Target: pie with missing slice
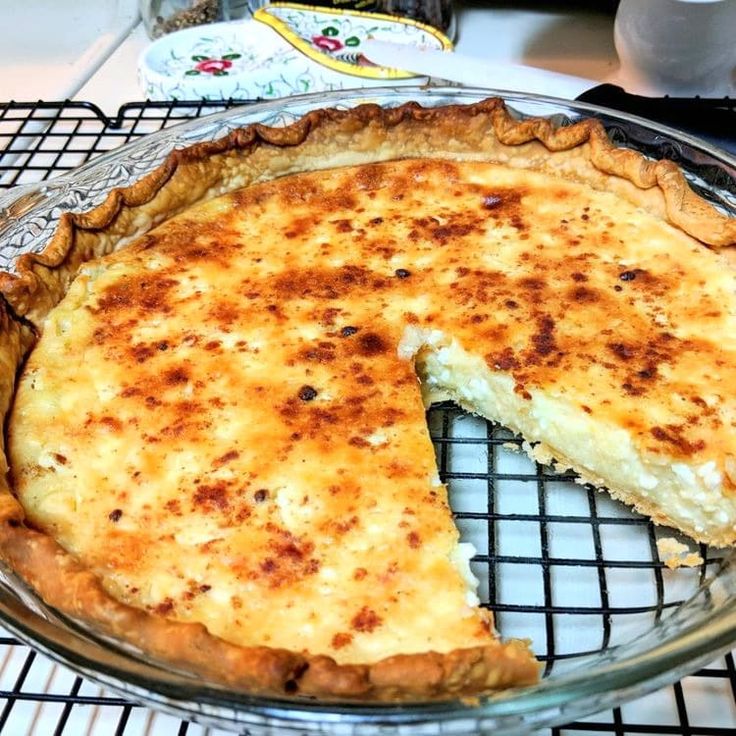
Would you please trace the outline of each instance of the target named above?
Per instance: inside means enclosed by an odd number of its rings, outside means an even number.
[[[539,669],[525,641],[500,642],[476,595],[468,545],[460,543],[437,470],[423,409],[434,400],[449,399],[522,435],[533,458],[559,464],[653,518],[706,543],[725,546],[736,542],[736,278],[728,246],[736,242],[736,222],[693,194],[676,165],[612,146],[599,123],[589,120],[556,130],[547,120],[514,120],[497,99],[463,107],[317,111],[286,129],[255,126],[171,155],[162,167],[86,215],[67,215],[45,253],[21,257],[16,274],[3,276],[2,393],[7,420],[8,484],[0,498],[2,556],[52,605],[175,665],[246,691],[376,700],[445,698],[535,682]]]

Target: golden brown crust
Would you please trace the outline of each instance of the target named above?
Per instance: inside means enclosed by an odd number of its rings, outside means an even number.
[[[13,318],[5,302],[0,299],[0,415],[4,420],[10,409],[15,391],[16,375],[24,356],[31,347],[34,341],[33,331],[23,323]],[[3,471],[0,475],[0,517],[3,523],[20,523],[24,516],[23,509],[10,490],[7,476],[8,468],[5,451],[5,434],[0,437],[0,465]]]
[[[273,695],[303,695],[374,701],[444,698],[517,685],[531,684],[537,680],[539,668],[524,642],[515,641],[439,654],[434,652],[390,657],[371,665],[339,665],[331,657],[306,655],[267,647],[238,647],[209,634],[202,624],[170,621],[119,602],[107,594],[96,577],[82,567],[52,539],[25,526],[17,520],[18,512],[17,508],[0,523],[0,553],[5,561],[44,597],[45,602],[77,620],[93,624],[97,632],[119,638],[139,649],[145,655],[195,673],[202,678],[254,694]]]
[[[330,657],[313,657],[299,681],[300,691],[305,694],[319,695],[329,692],[348,697],[373,698],[378,694],[380,700],[414,699],[418,700],[433,699],[444,696],[486,692],[506,687],[533,684],[538,678],[539,666],[530,659],[526,642],[513,641],[506,644],[499,642],[489,646],[461,649],[444,654],[433,652],[415,655],[399,655],[387,658],[372,665],[337,665]]]
[[[103,204],[86,214],[65,214],[54,238],[43,253],[20,257],[16,275],[0,274],[0,290],[16,312],[37,325],[61,298],[82,263],[117,249],[154,224],[196,202],[233,189],[307,167],[315,168],[439,152],[464,157],[475,153],[521,167],[530,166],[579,178],[601,188],[613,187],[646,208],[664,214],[674,224],[705,243],[719,247],[736,243],[736,222],[720,214],[690,190],[681,172],[669,162],[650,162],[638,154],[614,148],[597,121],[586,121],[556,130],[545,120],[514,121],[498,99],[470,106],[425,110],[412,103],[390,111],[369,105],[348,111],[318,110],[283,130],[254,125],[218,141],[171,153],[162,166],[134,185],[112,191]],[[120,636],[151,655],[201,673],[203,677],[259,693],[290,693],[375,700],[438,698],[533,682],[539,669],[521,641],[444,653],[394,656],[371,665],[340,665],[327,656],[312,657],[265,647],[239,648],[209,635],[202,625],[171,622],[125,605],[111,598],[92,574],[82,568],[51,539],[23,525],[21,507],[5,486],[0,494],[0,550],[5,560],[37,589],[47,602],[70,615],[93,623],[111,635]],[[30,343],[30,330],[3,312],[2,344],[0,348],[0,407],[6,414],[13,392],[14,373]]]

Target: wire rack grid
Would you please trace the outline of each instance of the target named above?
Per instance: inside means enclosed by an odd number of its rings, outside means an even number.
[[[441,478],[449,485],[451,503],[463,540],[472,542],[477,552],[471,564],[480,583],[479,597],[493,612],[503,636],[531,637],[547,675],[573,665],[629,636],[633,626],[657,619],[680,602],[717,560],[702,547],[703,564],[674,576],[664,567],[657,551],[658,538],[667,534],[592,489],[573,485],[572,478],[531,462],[519,451],[521,442],[503,429],[466,414],[449,404],[431,408],[427,418],[435,445]],[[181,121],[244,102],[203,103],[128,103],[111,118],[89,102],[0,103],[0,189],[43,181],[129,141]],[[210,734],[223,733],[139,706],[99,687],[37,653],[0,629],[0,733],[39,735],[52,734]],[[697,736],[736,736],[736,666],[731,653],[691,676],[641,699],[552,730],[556,734],[679,734]]]

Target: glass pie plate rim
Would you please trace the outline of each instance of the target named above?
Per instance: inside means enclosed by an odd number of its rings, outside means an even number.
[[[267,730],[275,728],[348,733],[384,733],[386,729],[423,725],[456,732],[518,733],[560,723],[650,692],[683,676],[730,648],[736,641],[736,595],[720,591],[736,591],[736,551],[724,556],[706,590],[702,584],[695,596],[664,620],[664,625],[675,626],[678,635],[638,652],[634,642],[615,649],[626,654],[590,671],[577,669],[527,688],[502,691],[476,703],[453,701],[393,704],[331,703],[252,696],[228,691],[165,668],[72,622],[46,606],[7,568],[0,577],[0,618],[17,637],[89,678],[138,700],[183,716],[221,726]],[[95,198],[91,183],[104,179],[106,188],[131,182],[143,174],[128,164],[138,162],[146,171],[154,167],[168,150],[226,134],[232,128],[263,120],[272,124],[298,117],[310,109],[349,106],[368,101],[393,106],[410,100],[429,105],[470,102],[491,96],[503,96],[511,107],[522,112],[566,117],[595,116],[626,131],[644,132],[655,144],[691,157],[695,165],[719,166],[733,181],[729,192],[704,183],[713,191],[717,203],[736,214],[736,158],[694,138],[649,121],[594,106],[547,97],[490,90],[402,87],[344,91],[309,95],[233,108],[158,131],[104,154],[82,166],[51,181],[17,187],[0,197],[0,240],[10,229],[46,214],[53,203],[66,209],[70,191],[76,199]],[[724,600],[706,623],[679,621],[702,594]],[[54,218],[40,225],[45,234]]]

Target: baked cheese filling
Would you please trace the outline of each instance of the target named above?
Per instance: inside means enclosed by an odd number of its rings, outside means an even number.
[[[699,540],[724,545],[736,542],[736,277],[721,255],[615,195],[527,170],[471,161],[407,160],[289,176],[222,196],[181,213],[117,253],[86,264],[47,322],[23,371],[8,429],[13,485],[32,523],[49,533],[100,577],[108,591],[120,600],[175,620],[196,621],[230,642],[328,654],[341,663],[370,662],[398,653],[454,650],[492,642],[490,614],[478,606],[467,558],[473,553],[458,541],[426,425],[423,402],[445,397],[523,434],[537,459],[555,459],[661,522],[675,525]]]

